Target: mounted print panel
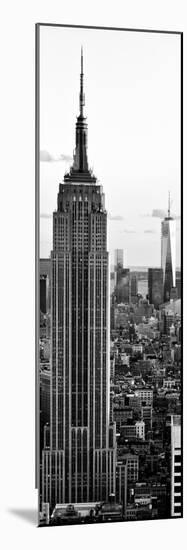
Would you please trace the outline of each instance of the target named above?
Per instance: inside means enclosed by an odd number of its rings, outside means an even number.
[[[39,498],[39,525],[43,526],[141,520],[182,517],[182,363],[181,284],[182,100],[182,33],[37,24],[36,29],[36,257],[37,308],[36,415],[37,432],[36,481]]]

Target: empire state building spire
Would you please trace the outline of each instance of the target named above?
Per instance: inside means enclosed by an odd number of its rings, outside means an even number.
[[[85,98],[83,88],[83,80],[84,76],[83,69],[83,49],[81,46],[81,66],[80,83],[80,117],[84,118],[83,112],[83,108],[85,104]]]
[[[72,183],[80,183],[81,180],[84,183],[96,183],[96,179],[89,168],[88,164],[87,151],[87,125],[86,118],[84,115],[85,98],[84,89],[84,84],[83,61],[83,49],[81,46],[81,64],[80,81],[79,104],[79,114],[77,118],[76,127],[76,131],[75,148],[73,158],[73,164],[68,174],[65,174],[64,181],[72,181]]]

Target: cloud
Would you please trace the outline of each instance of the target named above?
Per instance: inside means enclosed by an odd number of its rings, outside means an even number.
[[[168,212],[163,210],[157,209],[153,209],[152,213],[152,217],[158,217],[156,218],[164,219],[166,216],[167,218]],[[177,220],[180,220],[181,215],[175,215],[175,214],[171,212],[171,217]]]
[[[51,154],[51,153],[46,150],[41,150],[40,153],[40,161],[43,162],[57,162],[61,161],[72,162],[72,160],[73,160],[71,156],[66,154],[62,154],[55,156]]]
[[[134,230],[128,229],[124,229],[123,232],[129,234],[134,234],[137,232]]]
[[[120,215],[113,215],[109,213],[108,215],[108,219],[112,221],[123,221],[124,219],[124,217]]]
[[[65,154],[61,154],[57,160],[61,161],[72,162],[73,160],[72,156]]]
[[[49,152],[45,150],[41,150],[40,153],[40,161],[45,162],[51,162],[53,161],[53,157],[52,156]]]
[[[164,210],[158,209],[153,209],[151,216],[154,217],[162,219],[165,217],[166,217],[166,212]]]
[[[144,233],[147,234],[155,234],[156,232],[156,231],[151,229],[148,229],[144,230]]]
[[[40,216],[40,218],[45,219],[51,219],[52,218],[52,214],[45,213],[41,213]]]
[[[163,220],[168,215],[167,211],[160,209],[154,209],[153,208],[152,213],[142,214],[141,217],[149,217],[158,218]],[[173,213],[171,213],[171,216],[175,219],[177,220],[180,219],[180,215],[176,215]]]

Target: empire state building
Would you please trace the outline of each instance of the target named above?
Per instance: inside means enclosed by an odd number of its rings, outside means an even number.
[[[58,186],[57,209],[53,214],[53,249],[51,255],[51,375],[50,398],[50,444],[43,449],[42,458],[41,497],[43,503],[49,503],[52,507],[58,503],[77,503],[108,500],[110,494],[116,492],[116,438],[115,429],[110,412],[109,332],[109,286],[107,240],[107,215],[103,190],[88,165],[87,150],[87,125],[84,112],[83,67],[83,54],[81,50],[81,65],[79,107],[80,109],[76,124],[76,142],[73,163],[69,173],[65,174],[63,183]]]

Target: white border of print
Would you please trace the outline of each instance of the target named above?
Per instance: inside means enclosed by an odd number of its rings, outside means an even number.
[[[35,66],[35,22],[41,22],[124,27],[184,31],[184,182],[186,178],[186,91],[187,17],[185,17],[185,1],[159,0],[155,1],[145,0],[119,1],[113,2],[96,0],[92,3],[85,1],[35,0],[31,3],[18,0],[14,3],[4,3],[1,32],[1,127],[2,131],[1,178],[1,322],[1,451],[0,455],[1,465],[1,535],[7,549],[18,542],[19,549],[47,548],[60,544],[66,547],[86,548],[105,547],[111,548],[118,545],[126,546],[130,545],[132,549],[143,546],[144,550],[162,548],[166,545],[173,549],[180,545],[185,537],[186,519],[89,526],[79,526],[50,529],[36,529],[37,507],[37,495],[34,489],[35,454],[34,449],[35,434],[34,403],[35,387],[34,372],[35,354],[34,331],[34,303],[35,297],[34,278],[34,222],[35,216],[34,177],[34,151],[35,105],[34,88]],[[186,474],[184,470],[184,498],[186,493]],[[186,437],[184,437],[184,466],[186,453]],[[184,187],[184,211],[186,211],[186,193]],[[186,257],[184,257],[184,281],[186,269]],[[186,406],[184,401],[184,426],[186,415]],[[186,221],[184,215],[184,236],[186,233]],[[186,376],[184,371],[184,389],[186,385]],[[184,304],[186,304],[186,294],[184,288]],[[185,497],[184,499],[184,519],[185,515]]]

